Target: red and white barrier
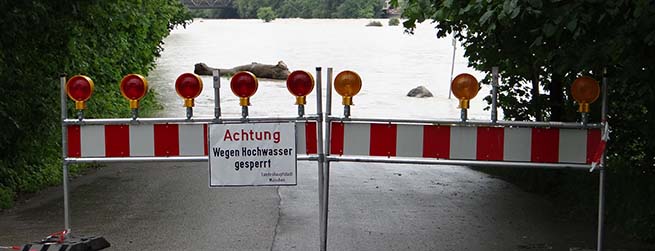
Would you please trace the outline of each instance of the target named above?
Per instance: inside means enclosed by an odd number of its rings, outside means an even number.
[[[67,129],[68,133],[68,157],[81,158],[124,157],[163,157],[186,156],[207,156],[208,151],[207,146],[207,124],[200,124],[171,123],[167,124],[142,124],[134,125],[130,124],[112,125],[69,125]],[[297,154],[317,154],[316,122],[296,123]]]
[[[352,123],[332,122],[331,127],[331,137],[330,154],[335,155],[381,156],[388,157],[416,157],[461,160],[502,161],[548,163],[563,163],[590,164],[601,138],[600,129],[525,128],[498,127],[452,126],[376,123]]]

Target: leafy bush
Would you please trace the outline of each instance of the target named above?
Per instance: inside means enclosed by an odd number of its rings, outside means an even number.
[[[65,0],[55,1],[36,0],[32,1],[0,1],[0,23],[5,24],[0,34],[0,76],[3,80],[0,84],[6,98],[0,100],[0,119],[6,123],[0,123],[0,153],[3,157],[0,161],[0,201],[0,207],[8,207],[15,194],[37,191],[44,186],[58,184],[61,180],[61,157],[60,92],[59,74],[64,73],[69,75],[84,74],[92,78],[97,87],[85,113],[90,118],[103,116],[108,117],[129,116],[127,104],[116,87],[123,75],[130,73],[139,73],[145,75],[154,67],[154,59],[161,51],[162,39],[177,25],[186,25],[189,17],[185,7],[177,0],[123,1],[99,1]],[[153,108],[155,103],[152,95],[147,95],[142,104],[146,111]],[[73,103],[69,102],[69,115],[73,114]]]
[[[261,7],[263,8],[259,8],[257,12],[257,17],[260,19],[264,20],[265,22],[269,22],[275,19],[276,18],[276,14],[271,7]]]
[[[381,22],[377,21],[371,21],[365,26],[381,27],[384,25]]]
[[[0,186],[0,208],[7,208],[11,207],[13,200],[14,194],[12,190],[4,188]]]
[[[389,26],[398,26],[400,24],[400,20],[397,18],[391,18],[388,23]]]
[[[520,120],[530,119],[546,121],[574,121],[579,117],[570,94],[569,84],[578,76],[608,77],[608,121],[612,128],[607,154],[607,222],[619,231],[647,241],[655,242],[655,212],[655,139],[655,86],[651,83],[655,76],[652,64],[655,53],[655,23],[652,18],[655,13],[655,4],[646,0],[624,1],[602,1],[595,3],[583,1],[561,1],[556,4],[551,1],[445,1],[427,2],[420,0],[408,0],[402,16],[409,19],[404,24],[410,33],[417,23],[431,18],[435,23],[438,37],[453,35],[465,47],[470,66],[488,73],[494,65],[500,68],[501,83],[498,103],[504,107],[505,118]],[[596,188],[597,177],[569,172],[544,172],[544,176],[536,172],[511,172],[516,175],[512,182],[529,179],[540,181],[538,188],[559,190],[559,197],[576,202],[574,206],[589,207],[595,210],[596,196],[589,197],[588,187]],[[591,106],[590,121],[600,122],[600,101]],[[392,5],[398,5],[399,0],[392,0]],[[488,76],[482,83],[490,83]]]

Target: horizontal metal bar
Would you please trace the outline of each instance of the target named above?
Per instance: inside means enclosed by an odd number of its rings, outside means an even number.
[[[240,118],[221,118],[220,123],[246,123],[251,122],[255,123],[260,122],[295,122],[316,121],[319,119],[319,115],[308,115],[301,117],[249,117],[244,120]]]
[[[184,156],[186,157],[179,156],[174,157],[107,157],[105,158],[101,157],[67,158],[64,160],[69,163],[101,163],[106,162],[111,163],[134,162],[150,162],[148,161],[157,162],[208,162],[208,156]]]
[[[163,124],[168,123],[201,124],[214,123],[215,119],[212,117],[204,117],[200,118],[193,118],[189,119],[183,118],[138,118],[134,120],[130,118],[120,118],[98,119],[85,119],[81,120],[73,119],[68,119],[64,120],[64,124],[69,125],[97,125],[120,124]],[[317,121],[319,117],[318,115],[309,115],[302,117],[250,117],[245,120],[241,118],[222,118],[216,122],[220,123],[246,123],[269,122],[292,122],[313,121]]]
[[[557,169],[566,169],[589,170],[592,165],[586,164],[547,163],[517,162],[493,161],[454,160],[442,159],[410,158],[392,157],[381,157],[351,156],[329,156],[325,159],[329,161],[340,162],[356,162],[379,163],[415,164],[424,165],[449,165],[464,166],[487,167],[501,167],[524,168],[534,168]]]
[[[580,123],[570,122],[542,122],[520,121],[498,121],[494,123],[490,121],[485,121],[467,120],[465,123],[460,120],[421,120],[399,119],[368,118],[344,118],[331,116],[327,118],[328,122],[331,121],[360,123],[373,122],[389,123],[408,124],[426,124],[439,125],[462,126],[488,126],[495,127],[493,126],[504,127],[541,127],[564,128],[579,129],[598,128],[602,128],[602,124],[598,123],[584,125]]]
[[[70,164],[81,163],[113,163],[136,162],[208,162],[208,156],[176,156],[174,157],[105,157],[107,158],[100,157],[78,158],[65,158],[64,161]],[[297,155],[297,160],[302,161],[314,161],[319,159],[318,155]]]
[[[319,160],[319,156],[317,155],[298,155],[297,158],[297,160],[306,161],[315,161]]]

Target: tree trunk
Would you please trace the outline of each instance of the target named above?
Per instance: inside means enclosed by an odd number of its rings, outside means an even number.
[[[246,65],[237,66],[232,68],[225,68],[227,69],[218,68],[221,76],[232,75],[240,71],[248,71],[252,73],[259,78],[265,78],[285,80],[289,75],[290,73],[286,65],[283,61],[279,61],[276,65],[271,65],[256,63],[254,62],[250,64]],[[194,73],[201,75],[212,75],[212,71],[217,68],[210,67],[203,63],[195,64]]]
[[[539,75],[537,70],[535,66],[535,69],[533,69],[532,80],[532,100],[531,100],[534,113],[534,118],[535,116],[536,121],[543,121],[542,112],[540,105],[539,98],[540,98],[539,83]]]
[[[550,106],[551,112],[550,121],[562,121],[563,117],[563,90],[562,86],[563,80],[563,76],[557,73],[553,73],[551,79],[549,87],[550,93]]]

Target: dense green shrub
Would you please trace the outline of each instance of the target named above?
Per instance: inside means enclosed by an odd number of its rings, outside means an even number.
[[[264,22],[269,22],[275,19],[276,18],[276,14],[274,10],[270,7],[262,7],[257,10],[257,17],[260,19],[264,20]]]
[[[0,208],[7,208],[11,207],[13,199],[14,193],[14,192],[6,188],[0,187]]]
[[[599,79],[603,78],[603,68],[607,69],[608,89],[608,121],[612,129],[607,156],[607,220],[614,228],[640,239],[655,242],[655,181],[655,102],[655,92],[653,62],[655,55],[655,5],[650,0],[616,1],[517,1],[513,0],[495,1],[438,1],[407,0],[402,15],[409,20],[403,23],[411,31],[417,23],[431,18],[436,24],[438,37],[454,36],[463,46],[470,65],[477,70],[489,73],[493,65],[500,68],[499,102],[506,118],[514,120],[573,121],[579,118],[570,94],[570,84],[576,77],[584,75]],[[575,207],[596,209],[597,200],[597,175],[571,172],[540,172],[512,170],[508,176],[514,183],[529,179],[540,192],[557,194],[558,199],[572,201]],[[600,122],[600,101],[592,105],[591,121]],[[392,4],[399,5],[399,0],[392,0]],[[482,82],[489,84],[489,76]],[[581,214],[593,218],[594,214]]]
[[[49,1],[45,0],[23,1],[12,1],[0,0],[0,49],[0,84],[6,98],[0,99],[0,120],[5,121],[0,126],[0,155],[0,207],[7,207],[15,194],[36,191],[44,186],[56,184],[61,181],[61,128],[59,118],[59,74],[64,73],[69,75],[84,74],[92,78],[96,86],[94,95],[88,104],[87,117],[105,117],[128,116],[127,104],[120,95],[117,84],[124,74],[137,73],[145,75],[154,67],[153,62],[162,50],[162,40],[175,25],[186,25],[188,13],[178,0],[156,0],[94,1],[72,0]],[[154,106],[152,95],[148,95],[142,104],[146,110]],[[72,102],[69,102],[69,114],[72,115]]]
[[[388,25],[391,26],[398,26],[400,24],[400,20],[397,18],[391,18],[390,20],[389,18]]]
[[[381,22],[377,21],[371,21],[365,26],[381,27],[384,25]]]

